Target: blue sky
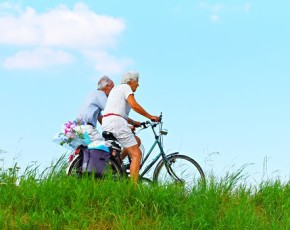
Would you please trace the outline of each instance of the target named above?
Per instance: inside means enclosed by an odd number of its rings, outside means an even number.
[[[127,1],[47,1],[45,5],[40,1],[1,1],[0,6],[0,84],[1,124],[0,158],[4,160],[4,165],[9,166],[16,162],[23,168],[35,161],[45,167],[67,151],[51,141],[54,135],[59,132],[62,124],[75,118],[85,96],[95,88],[99,77],[103,74],[110,75],[117,85],[123,72],[130,70],[140,71],[140,86],[135,95],[140,104],[152,114],[163,112],[164,126],[170,131],[164,142],[168,152],[177,150],[196,159],[208,172],[213,171],[217,177],[248,163],[245,172],[252,181],[279,175],[283,179],[289,180],[289,166],[290,100],[289,96],[290,82],[290,18],[288,10],[290,6],[288,1],[214,1],[167,1],[163,3],[149,0],[145,2]],[[148,150],[152,138],[151,133],[146,131],[139,134]],[[138,120],[144,120],[132,110],[131,117]]]

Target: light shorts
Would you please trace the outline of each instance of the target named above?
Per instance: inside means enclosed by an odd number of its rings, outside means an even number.
[[[118,141],[123,147],[127,148],[132,146],[137,145],[137,140],[136,142],[135,136],[130,128],[129,128],[127,120],[126,120],[123,118],[118,116],[110,115],[112,116],[104,117],[103,116],[102,123],[102,127],[103,131],[108,131],[112,133],[116,137]]]

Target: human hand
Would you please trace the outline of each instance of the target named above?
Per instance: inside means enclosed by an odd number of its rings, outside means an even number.
[[[131,124],[129,127],[133,133],[135,130],[135,126],[131,126]]]
[[[151,121],[158,122],[159,121],[159,117],[157,116],[151,116],[150,119]]]
[[[139,122],[137,122],[135,121],[133,126],[136,127],[141,127],[141,123]]]

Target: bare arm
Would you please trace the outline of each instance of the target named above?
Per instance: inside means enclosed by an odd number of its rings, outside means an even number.
[[[102,124],[102,120],[103,116],[101,115],[99,115],[98,117],[98,121],[101,125]]]
[[[127,99],[128,103],[133,110],[143,116],[151,120],[159,121],[158,120],[158,116],[153,116],[148,113],[141,105],[139,105],[135,99],[133,94],[129,95]]]
[[[138,122],[130,118],[128,118],[128,123],[136,127],[140,127],[141,126],[140,122]]]

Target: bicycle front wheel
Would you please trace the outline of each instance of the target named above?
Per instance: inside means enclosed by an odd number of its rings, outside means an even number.
[[[180,155],[176,154],[177,155],[172,155],[168,156],[167,160],[168,164],[165,163],[165,160],[161,160],[157,166],[154,172],[153,177],[153,181],[159,184],[164,185],[174,184],[178,183],[183,184],[186,189],[191,189],[195,186],[200,183],[205,183],[205,176],[203,171],[199,164],[193,159],[189,157],[184,155]]]

